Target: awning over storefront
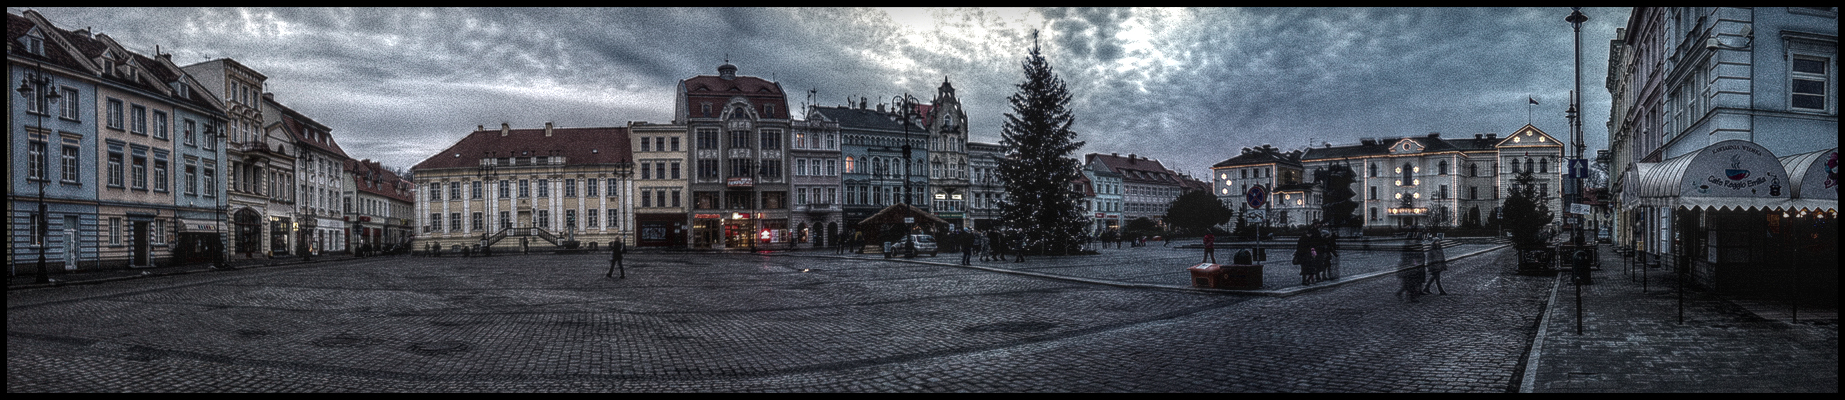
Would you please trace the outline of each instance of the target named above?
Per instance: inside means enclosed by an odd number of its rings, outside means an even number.
[[[1821,209],[1836,209],[1839,182],[1838,175],[1838,152],[1836,148],[1784,157],[1779,159],[1788,171],[1790,179],[1789,190],[1794,199],[1805,200],[1799,208],[1808,210]],[[1808,209],[1807,204],[1814,207]]]
[[[1656,163],[1635,163],[1637,180],[1629,184],[1632,189],[1630,200],[1637,200],[1638,205],[1660,207],[1727,209],[1782,209],[1813,208],[1828,202],[1811,199],[1797,199],[1792,196],[1787,170],[1771,152],[1754,143],[1740,140],[1731,140],[1710,145],[1698,151]]]
[[[221,222],[210,220],[187,219],[183,218],[178,220],[177,231],[189,233],[218,233],[222,230],[218,228]]]

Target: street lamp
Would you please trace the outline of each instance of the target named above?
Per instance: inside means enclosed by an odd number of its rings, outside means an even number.
[[[48,234],[48,212],[44,197],[44,187],[49,182],[50,166],[48,160],[49,144],[47,148],[38,155],[39,160],[28,160],[39,162],[41,175],[38,179],[38,205],[34,223],[34,243],[39,249],[39,257],[37,261],[36,283],[50,283],[46,267],[48,247],[46,241]],[[21,86],[16,89],[26,101],[36,103],[39,112],[35,113],[39,129],[43,129],[43,116],[50,112],[49,107],[62,97],[49,87],[51,79],[43,73],[41,62],[35,72],[27,74],[22,81]],[[43,102],[34,96],[35,91],[44,91]]]
[[[906,215],[913,209],[912,200],[912,191],[910,177],[910,171],[912,164],[912,147],[910,139],[910,122],[913,115],[913,109],[910,102],[911,96],[907,93],[893,98],[893,105],[901,108],[901,114],[902,119],[900,122],[904,129],[904,141],[901,149],[904,162],[902,168],[904,189],[902,203],[906,205]],[[914,228],[913,223],[907,225],[904,234],[906,238]]]

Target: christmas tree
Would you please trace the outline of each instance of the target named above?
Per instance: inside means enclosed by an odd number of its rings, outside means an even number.
[[[1071,96],[1042,55],[1034,32],[1034,44],[1023,64],[1026,80],[1016,86],[1020,90],[1008,98],[1013,110],[1005,115],[1001,143],[1011,152],[999,164],[999,172],[1008,195],[1001,205],[1003,222],[1023,234],[1029,252],[1040,254],[1069,254],[1078,250],[1087,224],[1078,208],[1080,195],[1071,186],[1080,176],[1080,164],[1073,154],[1083,146],[1071,129],[1073,117],[1067,106]]]

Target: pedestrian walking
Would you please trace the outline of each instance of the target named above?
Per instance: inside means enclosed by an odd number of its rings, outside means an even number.
[[[1014,262],[1017,263],[1021,263],[1025,261],[1024,256],[1026,241],[1025,237],[1022,231],[1014,231],[1010,240],[1012,246],[1012,250],[1016,258]]]
[[[961,265],[974,265],[974,247],[980,247],[979,243],[974,243],[974,232],[961,232],[961,240],[958,241],[961,246]]]
[[[1317,229],[1309,229],[1308,233],[1297,240],[1296,250],[1293,255],[1292,263],[1300,266],[1300,273],[1303,285],[1312,284],[1315,271],[1315,266],[1319,257],[1317,242]]]
[[[1216,263],[1215,258],[1214,244],[1215,238],[1213,234],[1207,232],[1203,238],[1204,251],[1205,253],[1202,262]]]
[[[612,252],[611,267],[604,277],[613,278],[619,269],[622,279],[625,279],[625,266],[621,265],[624,257],[625,249],[625,243],[621,241],[617,240],[611,242],[610,245]]]
[[[1424,258],[1426,254],[1420,247],[1413,235],[1400,253],[1397,276],[1401,282],[1396,295],[1399,299],[1404,299],[1410,302],[1418,302],[1418,298],[1423,294],[1422,288],[1426,274]]]
[[[1439,240],[1431,240],[1426,258],[1426,269],[1428,272],[1427,280],[1424,284],[1422,290],[1423,294],[1430,294],[1429,289],[1431,286],[1437,289],[1441,295],[1445,295],[1445,289],[1441,283],[1441,278],[1442,272],[1446,270],[1445,253]]]

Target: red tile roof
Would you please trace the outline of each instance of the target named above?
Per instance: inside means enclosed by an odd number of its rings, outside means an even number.
[[[552,128],[552,135],[547,137],[544,129],[511,129],[505,137],[500,130],[484,130],[472,132],[453,145],[414,166],[413,171],[452,168],[474,168],[479,166],[479,159],[487,158],[549,156],[564,156],[567,165],[612,164],[633,161],[627,127],[600,127],[596,128]]]
[[[358,160],[346,159],[343,163],[344,170],[353,176],[356,188],[361,191],[405,202],[414,203],[414,184],[403,179],[382,166],[379,162],[368,160]]]

